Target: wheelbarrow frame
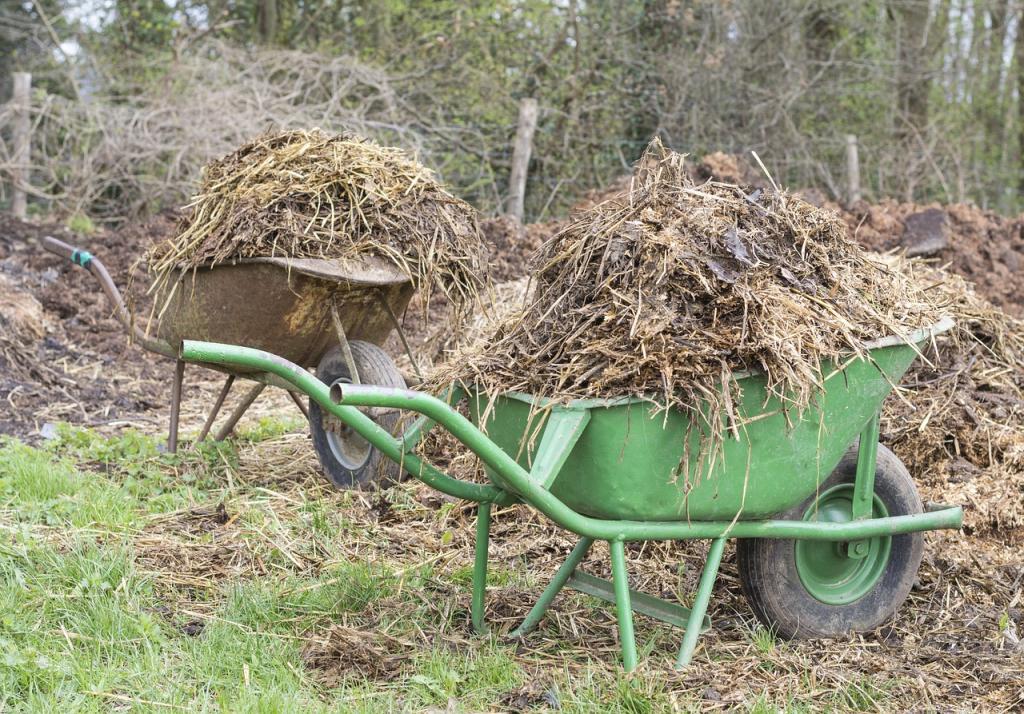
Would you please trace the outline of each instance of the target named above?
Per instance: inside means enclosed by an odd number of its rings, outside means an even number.
[[[846,522],[801,521],[780,519],[695,521],[640,521],[593,518],[572,509],[547,489],[544,474],[532,474],[446,401],[422,392],[357,385],[327,387],[305,370],[271,353],[236,346],[185,341],[180,352],[183,360],[239,366],[275,375],[311,398],[423,483],[453,497],[478,502],[471,610],[473,629],[483,631],[489,536],[492,507],[524,501],[581,538],[514,635],[522,636],[538,624],[558,592],[567,585],[615,604],[624,669],[635,669],[637,656],[633,624],[633,610],[686,629],[675,664],[680,669],[691,661],[700,632],[709,627],[706,611],[727,538],[760,538],[858,542],[871,538],[940,529],[956,529],[962,526],[963,512],[960,506],[930,504],[924,513],[873,518],[871,504],[879,427],[878,412],[869,420],[860,435],[852,521]],[[637,592],[629,588],[624,547],[630,541],[708,539],[712,541],[692,609]],[[461,480],[446,474],[413,452],[422,439],[436,424],[443,427],[501,477],[508,489]],[[393,436],[357,409],[366,407],[406,410],[421,415],[399,436]],[[611,583],[576,570],[596,539],[609,542],[613,578]],[[448,394],[454,404],[459,394]]]

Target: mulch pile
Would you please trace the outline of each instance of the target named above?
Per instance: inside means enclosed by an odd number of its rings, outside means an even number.
[[[645,396],[661,407],[688,410],[695,425],[707,426],[711,448],[720,443],[723,420],[735,423],[738,392],[734,372],[756,369],[767,375],[769,391],[798,412],[821,390],[823,362],[864,354],[867,341],[933,324],[942,317],[942,304],[906,276],[868,258],[849,237],[840,218],[776,189],[749,190],[723,182],[693,183],[683,156],[653,143],[627,193],[574,214],[567,225],[541,249],[535,263],[536,296],[526,311],[504,322],[492,338],[474,350],[461,351],[437,380],[479,385],[489,395],[515,390],[553,399]]]
[[[965,505],[965,530],[1009,543],[1024,543],[1024,320],[1024,216],[1006,217],[970,204],[917,204],[885,199],[874,205],[862,201],[848,207],[828,200],[817,190],[806,190],[799,193],[816,204],[839,213],[857,242],[871,250],[915,257],[914,263],[889,258],[898,269],[914,273],[925,283],[937,286],[957,323],[957,330],[936,340],[937,352],[915,362],[901,382],[905,399],[891,398],[885,402],[881,438],[910,468],[927,499]],[[709,178],[722,179],[736,173],[725,161],[704,159],[701,166],[726,165],[725,175],[709,174]],[[741,175],[750,175],[750,167],[742,157],[733,157]]]
[[[962,504],[965,508],[965,526],[968,531],[996,535],[1013,540],[1024,533],[1024,323],[980,297],[962,277],[914,260],[893,259],[903,271],[912,272],[942,294],[957,325],[954,331],[935,340],[936,352],[916,361],[902,381],[904,399],[892,398],[886,401],[882,422],[882,438],[910,468],[932,500]]]

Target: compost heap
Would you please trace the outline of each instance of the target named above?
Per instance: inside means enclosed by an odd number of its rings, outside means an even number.
[[[205,166],[199,192],[188,207],[175,238],[154,247],[146,257],[154,276],[153,290],[165,285],[175,270],[211,265],[239,258],[266,257],[353,259],[371,256],[384,257],[409,276],[425,294],[425,304],[436,287],[460,310],[474,300],[484,282],[486,257],[474,208],[447,192],[430,171],[398,148],[384,147],[350,133],[332,136],[319,130],[270,133],[256,138],[231,154]]]
[[[962,277],[919,261],[890,255],[885,258],[893,267],[940,292],[957,327],[935,341],[936,353],[927,352],[928,360],[918,359],[903,378],[901,397],[887,400],[882,416],[882,438],[913,471],[931,499],[965,505],[965,527],[970,532],[999,533],[1008,538],[1024,525],[1024,385],[1024,322],[1006,313],[977,294]]]
[[[437,379],[476,384],[489,394],[515,390],[555,399],[636,396],[650,398],[658,407],[686,409],[706,426],[701,451],[721,445],[723,423],[736,424],[737,372],[754,369],[766,374],[769,391],[798,414],[822,388],[823,361],[865,354],[865,343],[890,334],[904,334],[940,320],[946,300],[939,291],[923,289],[915,279],[868,257],[850,238],[840,217],[776,189],[747,191],[736,185],[714,181],[698,185],[687,175],[683,156],[654,143],[649,147],[627,192],[574,214],[566,226],[543,246],[535,258],[536,286],[532,304],[500,325],[490,338],[457,356]]]

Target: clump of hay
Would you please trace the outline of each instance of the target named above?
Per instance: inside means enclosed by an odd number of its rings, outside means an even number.
[[[685,410],[707,436],[700,447],[705,451],[721,444],[723,424],[732,423],[740,391],[734,373],[755,369],[765,374],[769,391],[797,414],[821,391],[825,361],[866,355],[866,342],[932,324],[941,318],[941,298],[920,288],[912,279],[868,257],[848,236],[840,217],[774,188],[752,191],[720,181],[696,185],[685,170],[684,157],[654,143],[647,151],[627,192],[577,213],[535,256],[536,290],[531,305],[504,323],[482,344],[457,356],[437,379],[472,384],[489,395],[515,390],[558,400],[573,398],[646,397],[659,407]]]
[[[332,136],[319,130],[267,133],[205,167],[198,194],[194,197],[174,239],[155,246],[148,258],[156,289],[170,279],[174,271],[212,265],[234,259],[271,256],[299,258],[356,259],[371,255],[390,260],[428,294],[436,287],[459,309],[474,301],[484,281],[486,257],[474,208],[447,192],[430,171],[398,148],[384,147],[350,133]]]

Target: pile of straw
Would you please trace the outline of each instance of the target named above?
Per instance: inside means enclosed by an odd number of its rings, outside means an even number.
[[[231,154],[206,165],[198,194],[190,203],[176,238],[156,246],[147,257],[157,290],[177,270],[198,268],[241,258],[277,256],[299,258],[356,259],[370,255],[386,258],[408,275],[427,294],[438,288],[455,306],[463,307],[475,299],[484,281],[485,253],[474,209],[445,190],[429,170],[397,148],[384,147],[349,133],[333,136],[314,130],[270,133],[258,137]]]
[[[687,410],[711,437],[701,448],[719,445],[739,394],[734,372],[757,369],[766,376],[769,390],[797,414],[819,393],[823,382],[822,361],[865,354],[865,342],[931,324],[941,318],[941,296],[922,290],[911,278],[868,258],[849,237],[839,217],[776,189],[749,191],[728,183],[708,182],[698,186],[688,177],[683,156],[669,151],[656,142],[648,150],[628,192],[577,213],[535,256],[536,292],[526,310],[502,323],[490,339],[455,358],[439,379],[474,384],[491,394],[517,390],[555,399],[633,396],[649,398],[657,407]]]

